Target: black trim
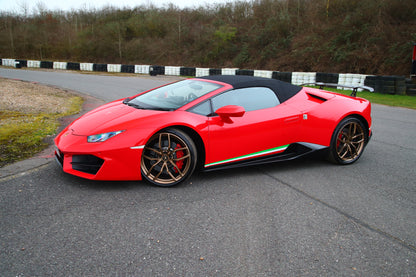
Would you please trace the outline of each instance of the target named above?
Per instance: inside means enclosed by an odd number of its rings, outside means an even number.
[[[104,162],[104,160],[95,156],[91,155],[73,155],[71,164],[73,169],[79,171],[90,174],[95,175],[100,169]]]
[[[64,161],[64,154],[59,150],[55,150],[55,158],[58,163],[61,167],[63,167]]]
[[[203,169],[204,172],[208,172],[212,171],[232,168],[236,168],[255,165],[273,163],[277,162],[288,161],[310,154],[314,152],[323,150],[327,149],[327,147],[306,143],[294,143],[289,146],[283,153],[274,154],[262,157],[230,163],[224,164],[219,165],[206,168]]]

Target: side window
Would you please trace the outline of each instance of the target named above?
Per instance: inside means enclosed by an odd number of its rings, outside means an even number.
[[[224,106],[229,105],[236,105],[244,107],[247,112],[257,110],[269,108],[274,107],[280,104],[280,102],[277,97],[275,93],[270,89],[265,87],[251,87],[249,88],[237,89],[229,91],[212,98],[212,102],[214,111]]]
[[[199,114],[201,115],[208,116],[212,113],[210,101],[208,100],[196,106],[195,106],[188,110],[189,111],[193,113]]]

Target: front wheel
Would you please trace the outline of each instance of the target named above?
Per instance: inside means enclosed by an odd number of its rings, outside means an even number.
[[[351,117],[347,117],[340,122],[336,128],[331,139],[331,143],[328,155],[328,158],[331,162],[344,165],[353,163],[359,159],[364,150],[366,144],[368,140],[368,133],[363,123],[359,119]]]
[[[184,181],[191,176],[196,166],[197,156],[196,146],[190,137],[185,133],[177,129],[167,129],[153,135],[146,144],[143,151],[141,162],[141,167],[142,175],[146,180],[155,185],[162,186],[172,186]]]

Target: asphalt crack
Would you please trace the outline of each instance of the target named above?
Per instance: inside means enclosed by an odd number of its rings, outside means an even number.
[[[311,195],[306,192],[299,189],[268,173],[263,170],[261,170],[265,175],[289,188],[306,197],[314,201],[319,203],[328,208],[340,214],[355,223],[390,240],[399,244],[414,253],[416,253],[416,246],[412,245],[401,239],[380,229],[365,222],[359,219],[324,201]]]

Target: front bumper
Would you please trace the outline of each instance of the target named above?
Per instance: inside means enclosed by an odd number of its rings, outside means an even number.
[[[113,150],[96,152],[83,152],[85,153],[67,151],[65,152],[56,147],[55,154],[55,158],[58,163],[63,169],[64,172],[84,178],[94,180],[141,180],[140,161],[141,159],[142,149],[138,148],[125,148]]]

